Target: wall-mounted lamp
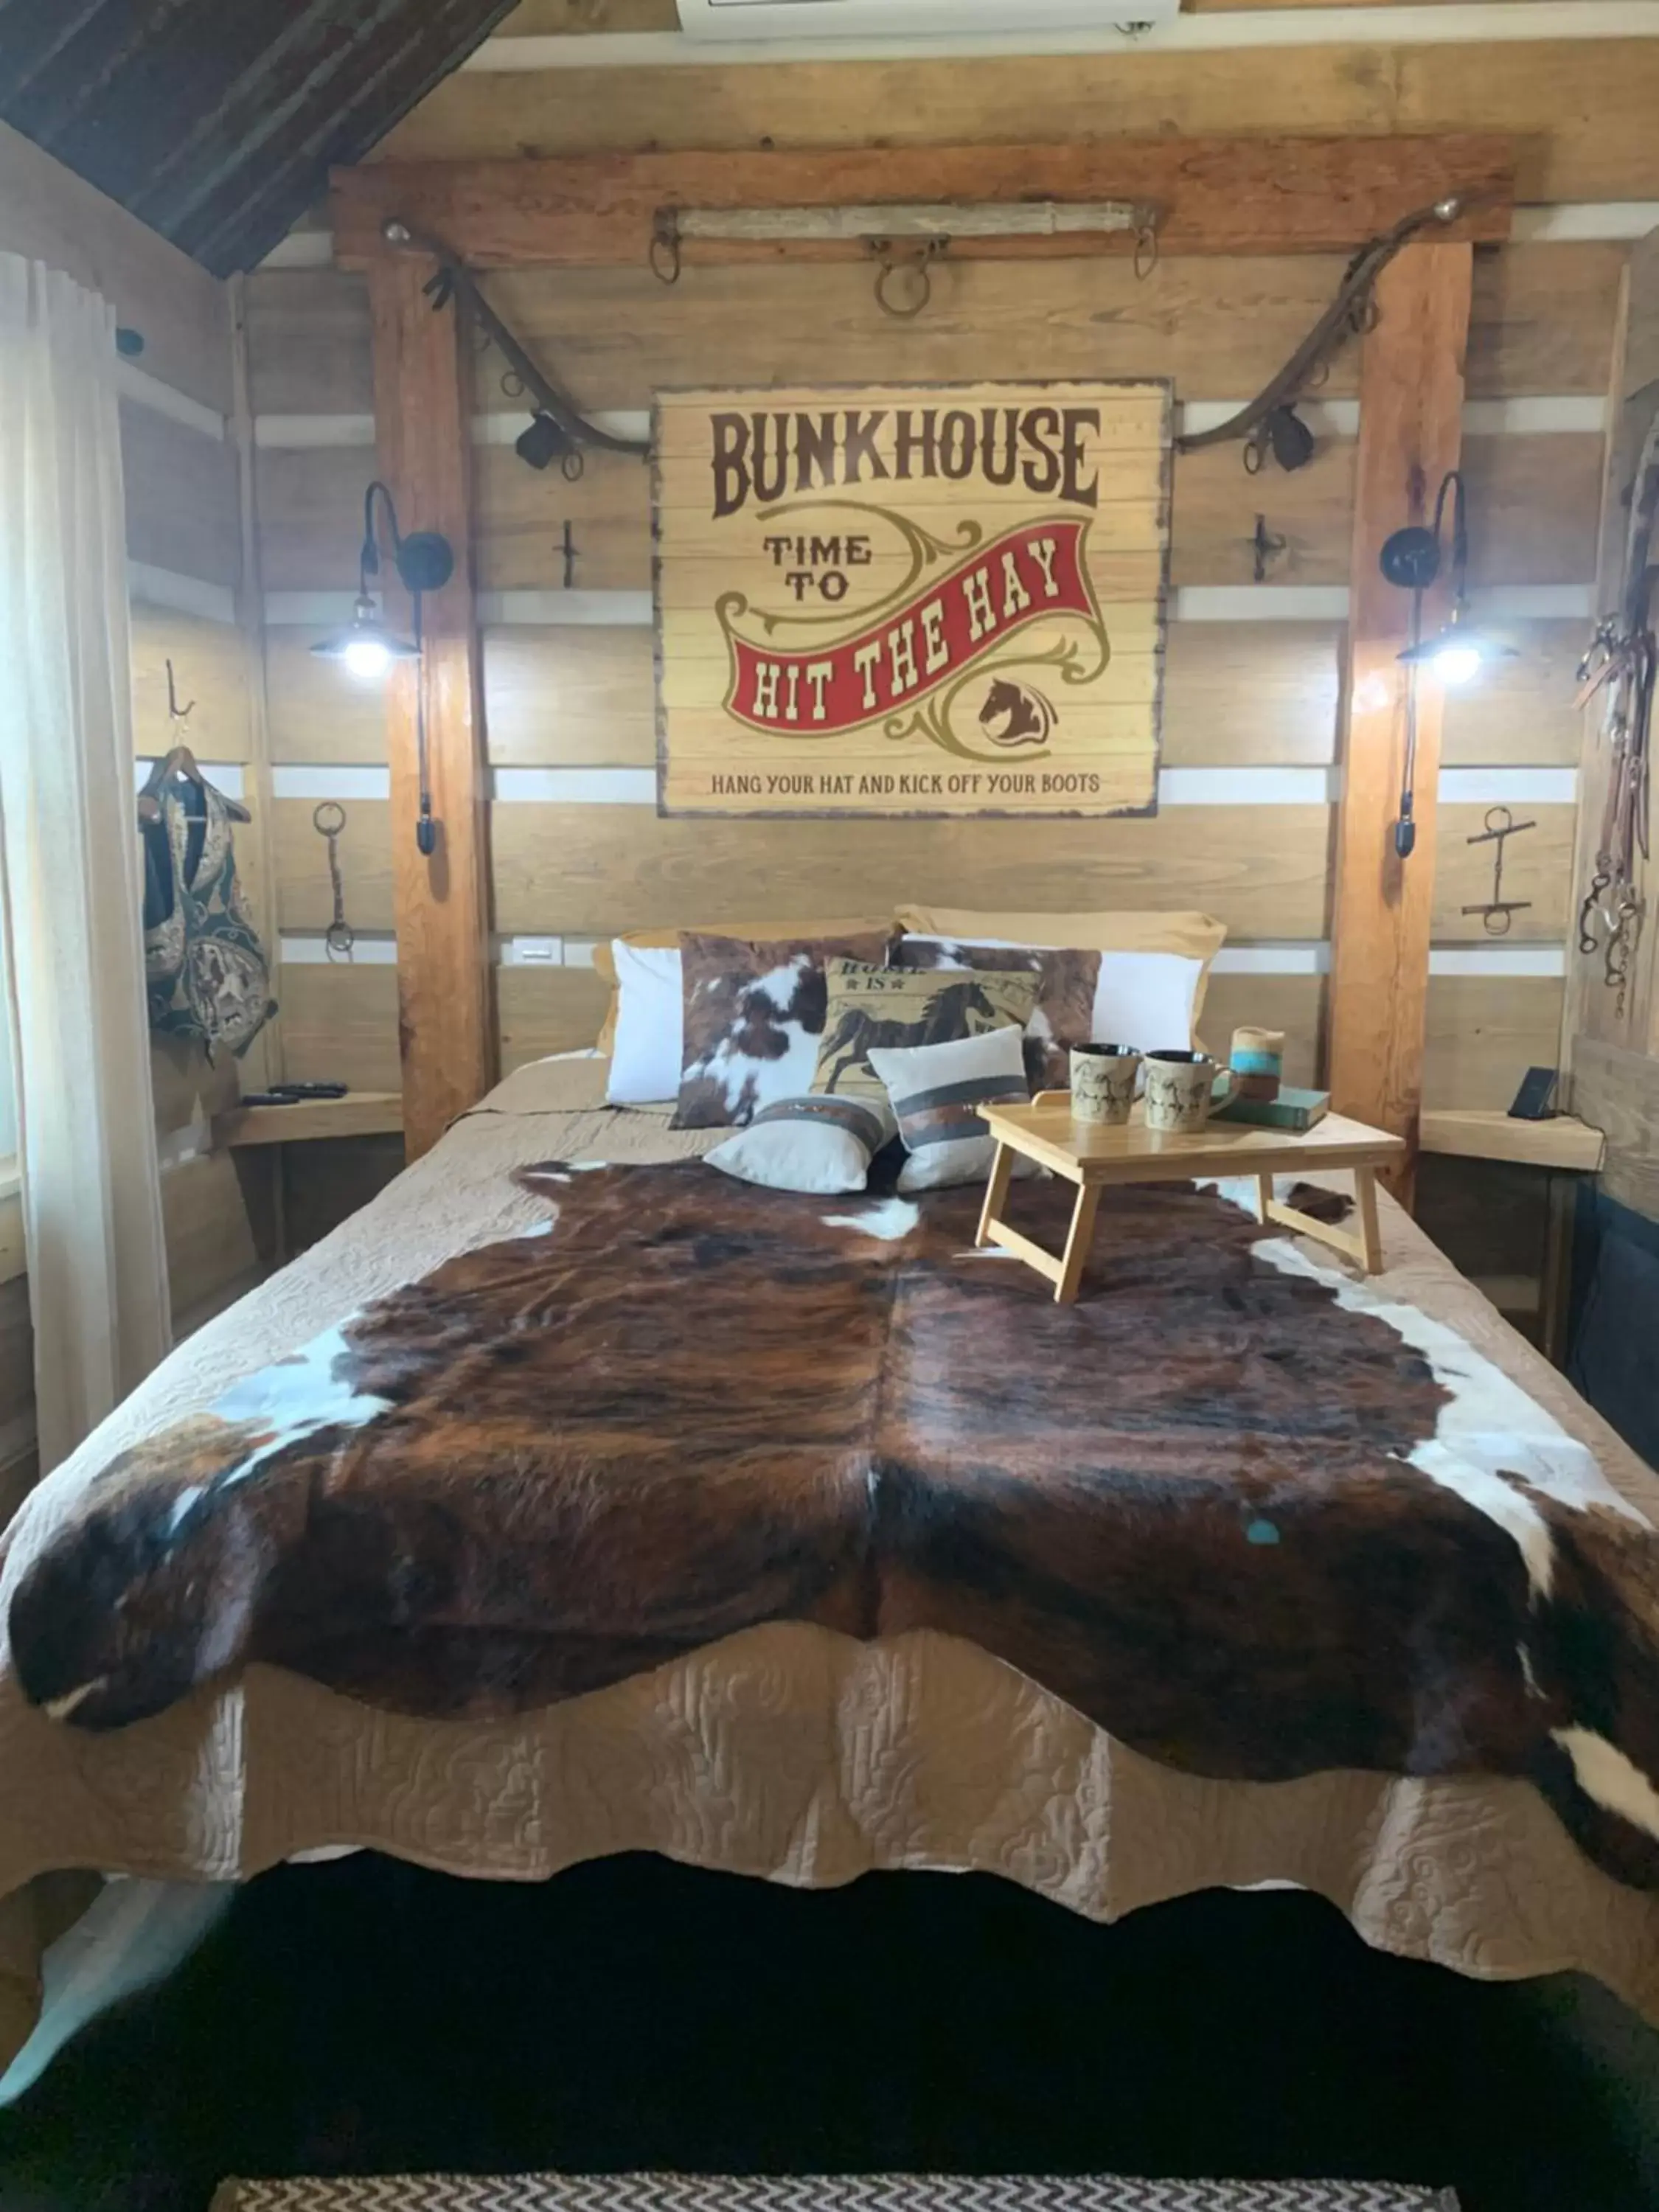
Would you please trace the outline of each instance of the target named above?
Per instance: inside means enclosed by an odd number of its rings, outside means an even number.
[[[368,680],[384,676],[396,661],[419,661],[422,653],[422,605],[424,593],[442,588],[454,574],[453,552],[446,537],[433,532],[401,532],[392,494],[384,483],[375,479],[366,489],[358,593],[350,625],[318,641],[311,650],[319,657],[341,660],[356,675]],[[413,636],[406,640],[392,629],[382,617],[370,587],[381,569],[381,551],[376,531],[376,496],[380,502],[389,535],[393,568],[411,598]],[[424,685],[416,684],[416,731],[419,799],[416,835],[417,849],[428,857],[435,849],[436,836],[432,811],[428,769]]]
[[[1461,471],[1451,471],[1443,479],[1436,499],[1432,527],[1413,525],[1392,533],[1381,550],[1380,568],[1387,581],[1412,592],[1411,643],[1397,656],[1407,669],[1407,748],[1399,815],[1395,826],[1395,850],[1403,861],[1415,847],[1414,793],[1417,746],[1417,675],[1425,668],[1443,684],[1460,685],[1471,680],[1482,666],[1498,659],[1515,657],[1514,648],[1470,617],[1468,603],[1468,544],[1466,490]],[[1453,603],[1449,620],[1432,637],[1422,636],[1422,599],[1440,577],[1443,562],[1442,536],[1449,496],[1452,506],[1450,553]]]

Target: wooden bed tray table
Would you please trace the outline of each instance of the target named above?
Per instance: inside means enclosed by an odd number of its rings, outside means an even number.
[[[1139,1103],[1127,1125],[1098,1126],[1073,1121],[1068,1091],[1049,1091],[1028,1103],[981,1108],[997,1148],[975,1240],[980,1247],[994,1244],[1021,1259],[1054,1285],[1055,1303],[1072,1303],[1077,1297],[1102,1192],[1116,1183],[1182,1181],[1212,1176],[1255,1178],[1258,1218],[1324,1243],[1373,1274],[1382,1265],[1374,1171],[1407,1154],[1404,1139],[1331,1113],[1304,1133],[1223,1122],[1189,1134],[1147,1131]],[[1016,1156],[1030,1158],[1077,1186],[1077,1197],[1064,1254],[1055,1256],[1013,1228],[1003,1217]],[[1273,1175],[1289,1170],[1315,1172],[1340,1168],[1352,1170],[1360,1232],[1356,1236],[1274,1200]]]

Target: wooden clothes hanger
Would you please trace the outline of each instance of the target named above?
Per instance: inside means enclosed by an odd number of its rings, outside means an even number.
[[[139,819],[144,823],[160,820],[159,795],[174,776],[183,776],[205,792],[211,791],[223,806],[230,820],[246,824],[252,818],[245,805],[216,790],[207,780],[190,748],[183,744],[173,747],[154,768],[139,793],[137,806]]]

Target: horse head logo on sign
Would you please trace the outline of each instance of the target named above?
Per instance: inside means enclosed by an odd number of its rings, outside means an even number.
[[[978,719],[980,726],[993,743],[1004,747],[1046,744],[1059,720],[1054,706],[1042,692],[1003,677],[992,681]]]
[[[965,392],[955,405],[914,392],[859,394],[860,405],[810,406],[805,395],[769,392],[747,409],[733,396],[687,395],[659,401],[657,501],[660,800],[666,811],[1148,812],[1154,806],[1167,521],[1168,387],[1160,384]]]

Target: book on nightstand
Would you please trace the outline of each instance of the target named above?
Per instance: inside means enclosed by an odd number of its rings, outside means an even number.
[[[1306,1132],[1324,1118],[1329,1109],[1329,1095],[1326,1092],[1282,1086],[1278,1097],[1270,1101],[1242,1097],[1213,1107],[1211,1120],[1220,1122],[1249,1124],[1299,1133]]]

